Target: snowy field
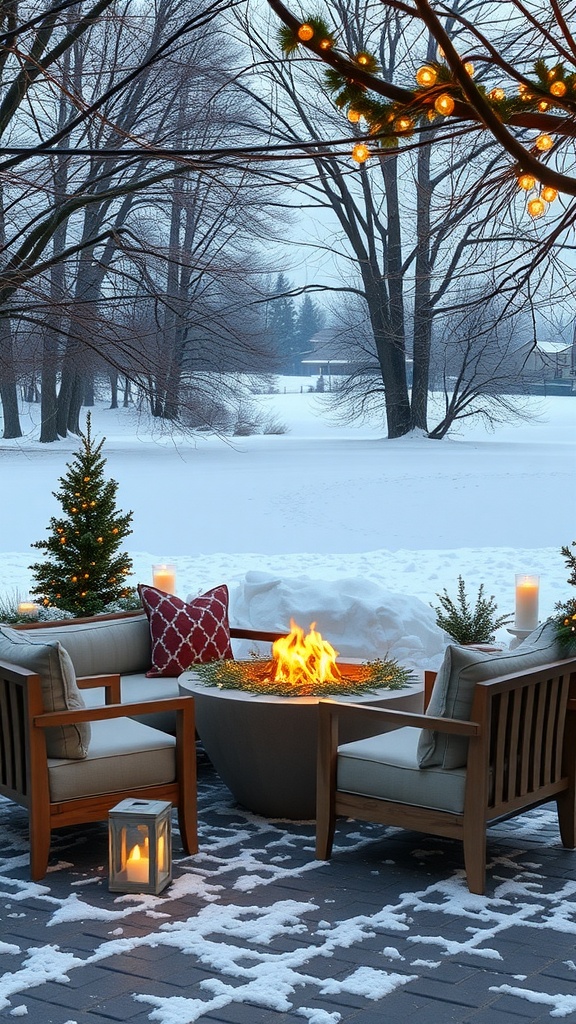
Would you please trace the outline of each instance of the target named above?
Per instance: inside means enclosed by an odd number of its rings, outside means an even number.
[[[134,512],[133,533],[126,544],[134,562],[133,582],[151,582],[152,563],[170,561],[177,567],[177,592],[184,598],[226,581],[231,590],[232,622],[272,629],[284,628],[288,614],[315,617],[321,630],[346,654],[366,654],[366,634],[378,625],[409,623],[415,650],[392,644],[393,652],[418,663],[435,659],[439,650],[430,603],[444,586],[453,594],[460,573],[473,597],[480,583],[497,599],[499,613],[513,612],[515,572],[541,574],[540,618],[552,613],[555,603],[570,596],[560,546],[576,539],[576,398],[533,399],[531,422],[502,425],[490,434],[478,423],[462,425],[450,438],[437,443],[415,435],[389,442],[379,426],[333,426],[326,417],[326,396],[291,390],[296,380],[281,380],[281,393],[254,399],[288,426],[286,434],[225,440],[211,436],[176,437],[156,431],[133,410],[111,411],[100,404],[92,412],[94,437],[106,436],[107,474],[119,481],[118,506]],[[30,543],[44,537],[50,516],[60,509],[52,494],[78,442],[74,437],[47,446],[36,442],[38,407],[22,411],[26,438],[0,442],[0,479],[3,493],[0,594],[27,596],[31,581],[28,565],[37,555]],[[339,623],[336,636],[330,636],[330,626]]]

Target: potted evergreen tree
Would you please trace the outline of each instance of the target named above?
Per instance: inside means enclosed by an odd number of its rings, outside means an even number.
[[[105,437],[95,444],[92,438],[90,416],[88,412],[85,433],[80,434],[81,446],[67,466],[67,472],[60,480],[60,490],[53,493],[62,506],[62,515],[50,518],[50,536],[31,545],[47,553],[47,559],[29,566],[36,583],[30,593],[39,598],[44,607],[57,607],[76,616],[92,616],[100,613],[115,603],[124,602],[124,607],[139,605],[135,590],[127,585],[126,578],[132,572],[132,561],[126,552],[118,551],[124,538],[131,533],[130,525],[133,513],[120,513],[116,507],[117,482],[104,476],[105,458],[101,455]]]
[[[486,597],[483,583],[479,588],[475,604],[471,603],[466,593],[466,586],[462,576],[458,576],[457,598],[453,599],[445,589],[437,595],[441,605],[435,607],[437,624],[457,643],[463,645],[490,644],[494,642],[497,629],[508,624],[513,619],[512,615],[496,615],[497,607],[494,596]]]

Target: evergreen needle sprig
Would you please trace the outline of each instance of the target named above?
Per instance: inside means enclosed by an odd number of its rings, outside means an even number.
[[[564,655],[569,656],[576,653],[576,598],[571,597],[565,602],[558,603],[556,607],[560,615],[556,620],[556,633]],[[576,541],[572,541],[570,546],[566,545],[562,546],[561,553],[564,557],[566,566],[571,572],[566,582],[576,587]]]
[[[355,667],[355,677],[344,677],[338,682],[330,681],[294,685],[287,681],[274,679],[274,663],[270,660],[255,658],[249,661],[236,661],[232,659],[192,665],[191,669],[198,675],[200,682],[207,686],[222,689],[234,689],[256,694],[286,697],[324,697],[337,695],[356,695],[370,692],[383,688],[397,691],[416,679],[410,670],[402,667],[393,659],[377,659]]]

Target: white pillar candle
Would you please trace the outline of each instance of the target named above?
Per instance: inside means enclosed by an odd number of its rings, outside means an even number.
[[[538,623],[539,581],[539,576],[519,574],[515,578],[515,628],[529,631],[535,629]]]
[[[176,588],[176,570],[174,565],[168,564],[159,564],[153,566],[153,585],[158,589],[170,594],[175,594]]]
[[[18,605],[18,613],[32,619],[37,619],[39,615],[39,606],[31,601],[21,601]]]
[[[147,884],[149,883],[149,857],[139,845],[135,845],[130,852],[126,864],[126,877],[128,882]]]

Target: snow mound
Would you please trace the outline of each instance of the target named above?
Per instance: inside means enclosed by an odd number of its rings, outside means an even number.
[[[389,656],[409,667],[437,669],[442,659],[447,638],[435,623],[435,612],[418,598],[391,592],[372,581],[358,578],[347,578],[335,581],[318,580],[307,577],[287,578],[252,570],[231,594],[230,615],[234,626],[287,633],[292,618],[306,630],[313,622],[325,639],[334,646],[342,658],[359,658],[367,660]]]

